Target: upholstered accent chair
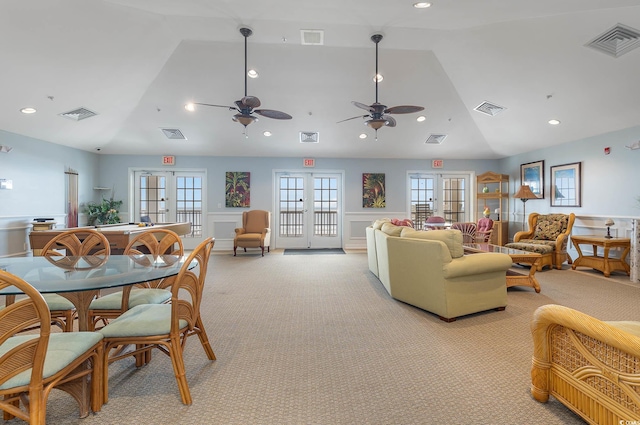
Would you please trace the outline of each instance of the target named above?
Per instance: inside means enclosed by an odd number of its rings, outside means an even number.
[[[270,219],[271,215],[270,211],[258,210],[251,210],[249,211],[244,211],[242,217],[242,228],[235,228],[234,249],[234,256],[236,256],[236,251],[238,247],[242,247],[246,253],[246,248],[261,248],[263,257],[265,248],[269,251],[271,234],[270,225]]]
[[[560,270],[563,262],[568,261],[569,265],[573,262],[567,251],[567,247],[570,235],[575,219],[575,214],[547,214],[545,215],[534,212],[529,215],[528,222],[529,230],[517,232],[514,236],[514,242],[505,245],[506,247],[539,253],[542,257],[537,270],[541,270],[544,266],[555,267]]]
[[[634,422],[630,418],[637,420],[640,416],[640,321],[602,321],[576,310],[561,305],[543,305],[536,310],[532,319],[533,354],[531,372],[531,393],[534,399],[543,403],[547,402],[550,395],[577,414],[590,424],[620,424]]]
[[[485,217],[478,220],[476,228],[475,242],[480,243],[486,243],[490,242],[491,236],[493,229],[494,224],[493,220],[487,217]]]

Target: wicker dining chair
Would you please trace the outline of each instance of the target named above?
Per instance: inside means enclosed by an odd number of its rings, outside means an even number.
[[[26,295],[0,311],[0,410],[4,411],[4,420],[17,417],[31,424],[45,425],[47,400],[51,389],[55,387],[72,395],[79,402],[81,418],[87,416],[90,408],[95,412],[100,411],[103,398],[101,392],[102,352],[103,348],[102,335],[94,332],[51,332],[51,318],[48,307],[42,294],[22,279],[5,271],[0,271],[0,289],[13,286]],[[21,332],[36,327],[37,331],[27,334]],[[88,375],[91,375],[90,383],[91,387],[87,391]]]
[[[144,304],[162,304],[168,302],[171,298],[171,291],[165,288],[170,287],[174,277],[143,283],[134,286],[125,286],[122,291],[114,292],[95,299],[89,306],[89,328],[95,331],[97,324],[101,321],[106,324],[109,319],[114,319],[134,306]],[[151,254],[155,256],[164,255],[184,255],[183,242],[178,234],[170,230],[158,228],[139,234],[132,238],[124,250],[124,255],[136,255]]]
[[[456,222],[451,224],[451,229],[460,230],[462,234],[463,239],[463,243],[474,243],[476,240],[476,231],[477,225],[473,222]]]
[[[81,256],[88,257],[95,256],[97,261],[101,261],[106,257],[110,255],[110,245],[108,239],[101,233],[93,229],[81,228],[77,228],[62,232],[52,238],[41,250],[40,255],[50,258],[54,263],[58,261],[66,262],[68,256]],[[42,294],[50,309],[52,320],[67,332],[73,331],[73,324],[75,317],[75,307],[73,303],[66,298],[60,295],[51,293],[52,294]]]
[[[192,400],[186,377],[183,355],[186,339],[190,336],[197,334],[209,360],[216,360],[215,355],[210,345],[200,314],[200,307],[209,259],[215,238],[206,238],[187,258],[171,286],[171,301],[167,304],[144,304],[133,307],[98,331],[104,336],[105,349],[103,355],[103,390],[104,402],[108,402],[108,364],[129,356],[135,356],[137,366],[141,366],[150,360],[149,352],[155,347],[171,358],[174,372],[183,404],[190,405]],[[120,347],[127,345],[136,345],[134,350],[121,352]],[[197,262],[196,268],[190,268],[193,261]],[[118,353],[111,355],[112,349]]]

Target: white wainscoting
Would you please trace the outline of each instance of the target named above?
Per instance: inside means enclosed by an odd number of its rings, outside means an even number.
[[[25,256],[31,255],[31,251],[28,236],[32,229],[32,220],[37,216],[29,215],[30,216],[0,216],[0,257]],[[47,214],[36,217],[42,217],[53,218],[56,223],[66,223],[66,215],[55,215]]]

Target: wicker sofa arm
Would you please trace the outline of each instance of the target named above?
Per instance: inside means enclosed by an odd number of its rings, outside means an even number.
[[[556,305],[544,305],[535,311],[531,324],[534,348],[531,372],[531,394],[537,401],[546,402],[550,394],[591,423],[617,423],[622,420],[640,420],[640,322],[625,322],[624,326],[611,322],[605,322],[567,307]],[[633,334],[629,329],[638,330]]]

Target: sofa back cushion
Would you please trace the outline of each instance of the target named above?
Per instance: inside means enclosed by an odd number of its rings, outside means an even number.
[[[379,219],[374,221],[372,225],[373,228],[376,229],[380,230],[381,229],[383,224],[392,221],[388,218],[382,218],[384,219]]]
[[[537,218],[536,228],[534,234],[533,239],[540,240],[556,240],[560,234],[566,231],[568,223],[568,215],[562,214],[549,214],[547,215],[539,215]]]
[[[397,226],[389,222],[384,222],[380,230],[384,233],[391,236],[400,236],[402,230],[408,227],[401,226]]]
[[[403,227],[400,236],[403,237],[418,239],[437,240],[445,243],[450,252],[451,258],[461,258],[464,254],[462,233],[460,231],[451,229],[441,230],[419,231],[408,227]]]

